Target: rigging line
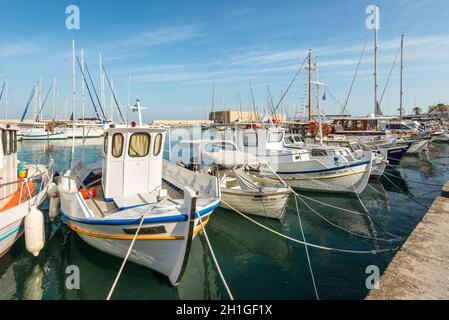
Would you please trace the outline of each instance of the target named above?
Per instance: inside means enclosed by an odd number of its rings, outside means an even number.
[[[318,300],[320,300],[317,289],[314,275],[312,267],[306,240],[305,235],[303,228],[300,212],[298,205],[297,199],[295,196],[295,203],[298,216],[299,224],[303,239],[305,243],[304,245],[309,268],[311,275],[313,285],[317,301]]]
[[[350,89],[346,98],[345,103],[342,110],[341,114],[343,114],[346,112],[346,108],[348,104],[355,82],[362,60],[363,57],[366,50],[369,32],[369,30],[368,29],[366,36],[364,46],[361,54],[358,63],[353,79],[351,84]]]
[[[120,107],[117,101],[117,99],[115,93],[113,89],[107,73],[103,64],[102,63],[102,68],[106,77],[108,84],[109,87],[113,96],[114,100],[115,103],[121,119],[124,124],[125,121],[123,115],[120,109]]]
[[[52,83],[42,104],[40,107],[39,111],[35,119],[36,119],[37,122],[39,118],[45,105],[51,90],[52,90],[54,83]]]
[[[38,80],[33,87],[27,103],[23,114],[20,122],[23,122],[30,105],[33,98],[36,92],[36,89],[39,84],[40,80]]]
[[[358,254],[376,254],[396,251],[400,248],[387,249],[365,250],[367,251],[356,250],[344,249],[328,247],[314,244],[307,242],[307,246],[317,249],[328,251],[332,251],[345,253]],[[291,237],[283,234],[272,229],[262,224],[247,216],[238,210],[228,203],[222,200],[222,202],[244,218],[264,229],[280,237],[302,245],[306,245],[306,242]]]
[[[2,89],[0,93],[0,101],[1,101],[4,91],[6,85],[6,81],[4,81],[3,84]]]
[[[85,61],[84,64],[85,67],[90,81],[93,89],[99,106],[103,116],[103,119],[106,120],[107,118],[105,112],[101,103],[96,89],[94,84],[88,67]]]
[[[146,214],[143,214],[139,225],[134,236],[132,241],[129,247],[126,255],[122,263],[118,273],[115,279],[107,297],[106,300],[110,300],[113,293],[127,261],[131,252],[138,235],[143,224]]]
[[[396,56],[391,69],[389,75],[387,79],[387,81],[381,96],[379,103],[380,106],[383,99],[385,93],[389,83],[393,70],[395,66],[400,52],[400,48],[399,48],[396,54]]]
[[[89,95],[91,101],[98,119],[100,119],[96,105],[93,99],[91,91],[84,72],[80,62],[78,56],[76,58],[83,78],[85,83],[85,85],[88,91]]]
[[[282,96],[280,100],[274,109],[274,111],[276,111],[283,101],[285,97],[289,91],[291,87],[295,81],[303,67],[306,62],[308,58],[308,56],[306,56],[306,57],[295,75],[291,82],[287,88],[285,92]]]

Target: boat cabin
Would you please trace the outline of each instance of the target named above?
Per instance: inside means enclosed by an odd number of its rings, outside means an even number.
[[[238,146],[240,150],[254,154],[264,154],[268,150],[281,150],[284,148],[283,143],[286,132],[284,128],[270,127],[266,128],[245,129],[239,130],[236,134],[236,141]]]
[[[125,125],[110,125],[105,131],[103,151],[102,183],[105,201],[114,201],[119,208],[127,207],[129,203],[139,201],[131,199],[137,197],[151,203],[162,189],[162,167],[165,136],[165,131],[162,127],[142,126],[129,127]]]
[[[385,135],[385,131],[382,128],[381,123],[384,122],[393,120],[396,118],[388,117],[377,117],[332,117],[332,133],[335,134],[367,135]]]
[[[18,187],[17,183],[7,184],[18,180],[17,175],[17,170],[18,166],[17,159],[17,130],[9,127],[0,127],[0,137],[1,141],[0,146],[0,191],[0,204],[2,204],[10,198],[16,191]]]

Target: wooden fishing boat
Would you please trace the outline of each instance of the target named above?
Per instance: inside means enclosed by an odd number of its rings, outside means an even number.
[[[233,141],[205,140],[200,140],[196,141],[181,141],[180,146],[194,149],[200,159],[191,162],[199,164],[198,169],[201,172],[206,172],[218,176],[220,180],[221,194],[223,201],[221,207],[232,210],[236,209],[243,213],[275,219],[282,219],[285,213],[289,196],[292,191],[286,183],[276,177],[270,178],[256,175],[249,170],[264,167],[264,163],[259,162],[254,156],[241,152]],[[194,167],[188,165],[186,167]]]
[[[19,172],[18,174],[17,145],[17,133],[16,129],[6,128],[1,128],[0,159],[0,257],[6,254],[11,247],[24,232],[24,220],[30,211],[30,207],[35,207],[41,204],[45,198],[48,187],[52,179],[52,175],[53,167],[51,162],[49,166],[26,164],[21,163]],[[40,229],[44,226],[38,226]]]
[[[220,205],[220,191],[217,178],[193,172],[163,160],[163,148],[165,137],[165,129],[161,127],[143,125],[140,121],[140,125],[110,125],[105,131],[103,161],[93,166],[85,166],[80,162],[61,177],[58,188],[60,194],[62,211],[67,220],[67,225],[89,244],[102,251],[123,258],[126,254],[134,237],[136,241],[128,260],[166,275],[174,286],[180,282],[188,259],[193,237],[207,224],[214,209]],[[84,198],[80,192],[83,188],[88,198]]]

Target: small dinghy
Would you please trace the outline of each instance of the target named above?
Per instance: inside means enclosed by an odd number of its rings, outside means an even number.
[[[133,239],[137,239],[128,260],[168,276],[172,285],[176,285],[180,282],[187,263],[193,237],[207,224],[214,209],[220,205],[220,192],[217,177],[196,173],[163,160],[163,149],[165,137],[165,129],[157,126],[145,126],[140,120],[140,125],[111,125],[105,129],[103,162],[95,165],[85,166],[81,163],[64,173],[59,182],[59,189],[62,211],[67,220],[67,225],[89,244],[102,251],[118,257],[125,257]]]
[[[52,179],[53,166],[51,161],[48,166],[42,165],[22,163],[17,160],[17,130],[10,128],[1,128],[0,141],[0,214],[0,257],[4,256],[27,228],[29,236],[37,235],[37,238],[28,237],[26,243],[26,248],[36,256],[42,247],[45,240],[44,231],[44,220],[41,212],[36,209],[45,199],[48,187]],[[31,211],[35,217],[37,215],[38,221],[31,219],[25,222]]]
[[[276,177],[271,178],[253,175],[250,170],[258,170],[265,165],[260,162],[253,156],[239,151],[234,142],[230,141],[206,140],[199,141],[183,141],[179,143],[181,147],[193,148],[197,153],[200,159],[192,163],[199,163],[199,169],[203,172],[219,176],[220,182],[222,201],[221,207],[232,210],[236,209],[244,213],[276,219],[282,219],[286,210],[288,199],[292,191],[286,183]],[[189,164],[190,169],[196,167]]]

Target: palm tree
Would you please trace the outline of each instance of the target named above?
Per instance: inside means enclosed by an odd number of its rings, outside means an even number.
[[[422,109],[418,107],[414,107],[413,110],[414,114],[417,115],[421,115],[422,113]]]

